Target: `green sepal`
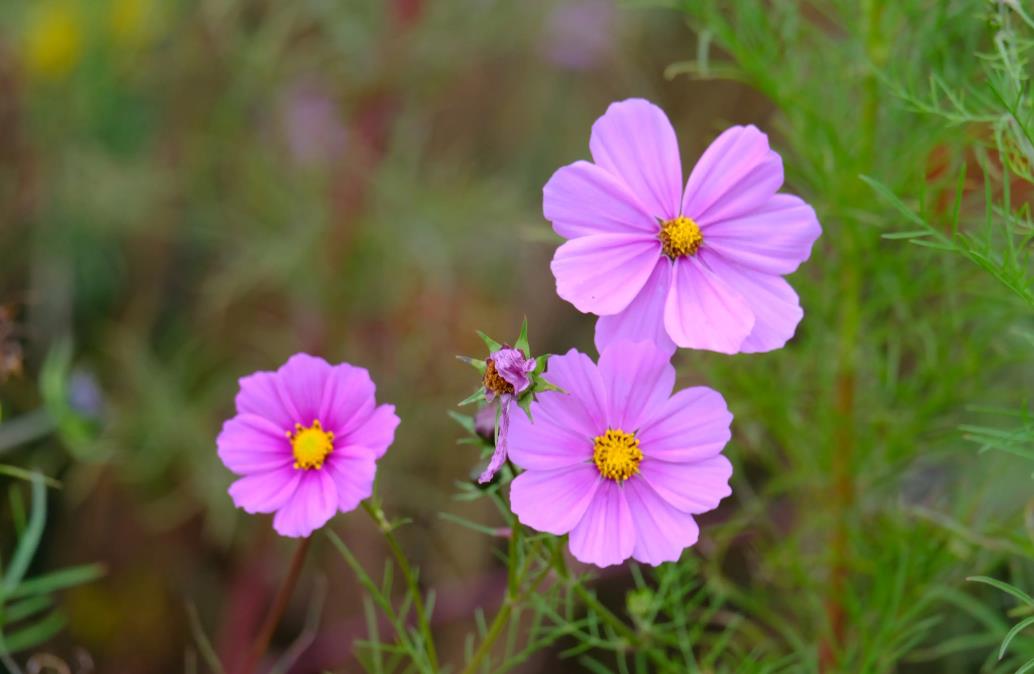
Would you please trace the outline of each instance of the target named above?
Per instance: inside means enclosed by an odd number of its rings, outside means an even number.
[[[475,434],[475,420],[474,416],[461,414],[453,410],[448,410],[447,414],[462,427],[470,433]]]
[[[566,393],[563,389],[547,381],[544,377],[537,376],[534,377],[532,385],[528,389],[527,393],[533,394],[548,391],[552,391]]]
[[[481,373],[484,374],[487,364],[484,359],[478,359],[460,355],[455,357],[462,362],[470,365]]]
[[[527,358],[531,353],[528,338],[528,322],[526,316],[523,321],[520,333],[513,347],[517,349]]]
[[[479,387],[476,391],[458,404],[458,406],[463,406],[484,400],[486,400],[484,387]]]
[[[477,333],[484,343],[490,352],[494,352],[502,348],[502,345],[478,329]]]
[[[545,371],[548,359],[552,354],[543,354],[535,358],[536,366],[531,375],[538,375]]]
[[[530,406],[534,399],[534,396],[529,394],[526,392],[517,401],[520,408],[524,411],[527,416],[529,420],[533,420],[531,415]]]

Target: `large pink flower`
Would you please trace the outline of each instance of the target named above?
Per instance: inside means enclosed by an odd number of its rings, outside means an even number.
[[[681,162],[675,132],[661,109],[640,98],[613,103],[593,127],[589,146],[594,163],[579,161],[558,170],[544,188],[544,215],[567,242],[557,250],[551,265],[559,295],[583,312],[597,314],[596,341],[599,349],[615,339],[652,339],[671,352],[677,346],[730,353],[767,351],[782,347],[792,336],[803,314],[796,293],[781,276],[791,273],[806,259],[821,230],[813,209],[798,197],[777,193],[783,182],[782,159],[769,147],[766,135],[753,126],[730,127],[713,142],[694,167],[683,191]]]
[[[633,343],[619,341],[607,346],[596,365],[585,355],[575,351],[548,359],[547,378],[565,392],[541,392],[531,406],[533,423],[523,414],[514,415],[509,438],[509,458],[525,470],[512,481],[510,497],[512,509],[522,523],[534,529],[557,535],[569,534],[570,552],[579,560],[601,566],[619,563],[630,557],[651,565],[677,560],[683,550],[697,541],[698,528],[693,515],[714,509],[731,492],[728,483],[733,468],[721,452],[730,437],[731,414],[720,394],[703,386],[672,392],[676,376],[667,353],[648,341]]]
[[[235,505],[250,513],[276,513],[273,523],[275,530],[283,536],[304,537],[325,524],[337,511],[349,512],[372,493],[377,461],[392,443],[399,420],[392,405],[376,405],[375,386],[366,370],[346,363],[332,366],[322,359],[305,354],[296,354],[275,372],[258,372],[242,378],[236,401],[237,415],[225,422],[217,441],[219,458],[232,471],[242,477],[228,488]]]

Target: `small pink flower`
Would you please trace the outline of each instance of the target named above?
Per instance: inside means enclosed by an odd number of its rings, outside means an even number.
[[[242,378],[236,401],[237,415],[226,422],[217,440],[219,457],[226,467],[241,477],[228,488],[235,505],[250,513],[276,513],[272,526],[283,536],[304,537],[325,524],[337,511],[349,512],[372,493],[377,461],[392,443],[399,420],[393,405],[376,405],[375,386],[366,370],[346,363],[332,366],[321,358],[296,353],[276,372],[258,372]]]
[[[782,276],[793,272],[807,258],[821,230],[813,209],[798,197],[777,192],[784,182],[781,157],[769,148],[767,137],[754,126],[731,126],[712,143],[694,167],[683,191],[681,162],[675,132],[661,109],[640,98],[613,103],[593,127],[589,146],[594,163],[579,161],[558,170],[544,188],[544,213],[557,233],[569,240],[557,250],[551,265],[559,295],[583,312],[597,314],[596,343],[601,351],[610,341],[651,339],[670,352],[677,346],[729,353],[770,351],[781,347],[792,337],[803,314],[797,295]]]
[[[733,468],[721,452],[730,438],[731,415],[720,393],[702,386],[672,392],[676,374],[666,352],[648,342],[614,342],[602,353],[598,365],[576,350],[548,359],[547,377],[567,393],[543,392],[531,406],[533,423],[524,415],[515,415],[510,432],[510,459],[525,470],[512,481],[510,497],[512,509],[522,523],[534,529],[557,535],[569,534],[569,548],[577,560],[603,567],[632,558],[651,565],[677,560],[684,549],[696,543],[699,531],[693,515],[709,511],[731,492],[728,482]]]

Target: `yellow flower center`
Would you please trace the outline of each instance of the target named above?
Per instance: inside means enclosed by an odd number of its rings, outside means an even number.
[[[696,253],[703,241],[703,237],[699,227],[691,218],[681,215],[675,218],[662,223],[659,238],[662,244],[664,254],[673,260],[681,256],[692,255]]]
[[[334,433],[323,430],[319,420],[314,420],[310,427],[304,427],[300,424],[295,423],[295,430],[286,432],[291,442],[293,455],[295,459],[294,468],[307,470],[321,469],[327,456],[333,451]]]
[[[604,477],[619,482],[623,481],[639,473],[639,465],[643,458],[643,454],[639,447],[639,441],[633,434],[627,433],[619,429],[608,429],[603,435],[597,436],[594,440],[593,460],[599,472]]]

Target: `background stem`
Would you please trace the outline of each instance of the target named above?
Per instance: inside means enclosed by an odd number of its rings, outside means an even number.
[[[418,583],[417,578],[393,533],[393,528],[386,518],[381,507],[370,498],[363,502],[364,509],[373,519],[382,533],[405,579],[409,592],[412,597],[419,627],[424,643],[427,656],[433,671],[437,672],[439,668],[438,658],[429,619]]]
[[[255,674],[268,647],[276,628],[280,621],[296,586],[311,540],[310,536],[301,539],[294,553],[289,570],[269,610],[250,652],[244,667],[239,671],[243,674]]]

